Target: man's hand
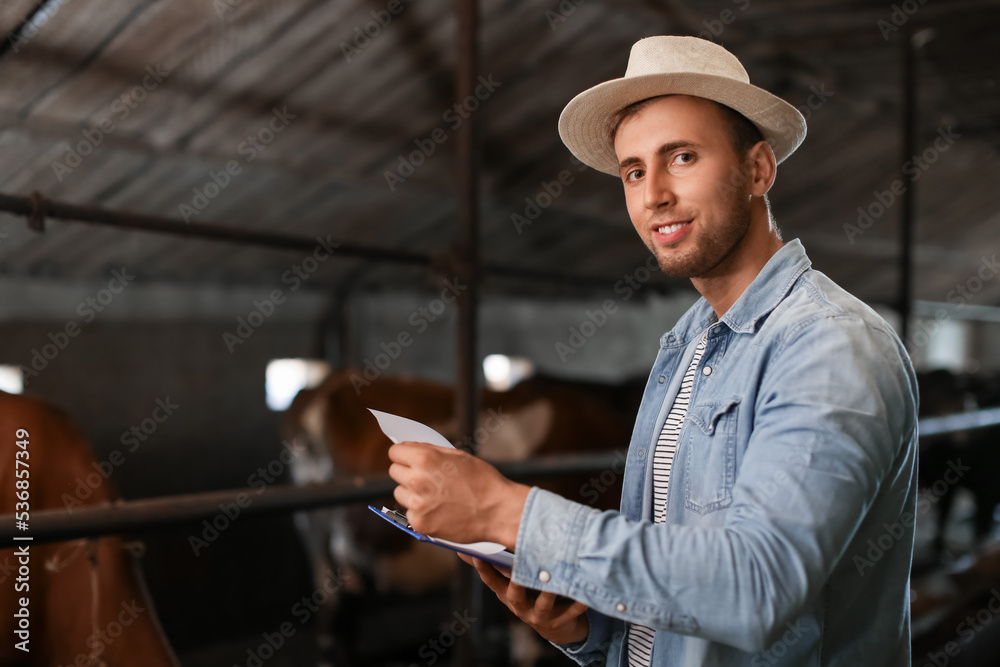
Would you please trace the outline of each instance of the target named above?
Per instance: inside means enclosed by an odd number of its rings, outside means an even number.
[[[507,480],[490,464],[461,450],[444,448],[426,443],[404,442],[393,445],[389,450],[391,465],[388,473],[399,484],[394,491],[394,498],[407,509],[407,517],[414,530],[436,537],[464,543],[480,541],[496,542],[514,550],[521,516],[530,487]]]
[[[464,561],[474,565],[482,580],[515,615],[534,629],[545,639],[555,644],[568,644],[583,641],[587,638],[589,631],[589,622],[585,613],[588,607],[579,601],[558,601],[555,593],[531,591],[513,582],[509,578],[488,562],[460,553],[459,557]]]

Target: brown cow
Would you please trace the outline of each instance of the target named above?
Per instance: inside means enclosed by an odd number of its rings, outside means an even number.
[[[29,544],[27,582],[19,572],[21,556],[13,549],[0,550],[0,645],[0,664],[7,666],[34,666],[175,667],[179,664],[165,638],[138,569],[119,536],[49,544]],[[0,392],[0,514],[12,514],[25,508],[16,506],[15,487],[17,470],[27,470],[29,511],[62,508],[61,494],[72,491],[77,480],[92,472],[95,458],[87,440],[67,415],[37,400]],[[19,621],[14,615],[20,608],[20,598],[28,599],[29,653],[14,647],[21,639],[15,634]],[[86,500],[86,504],[110,503],[116,498],[106,481]],[[29,466],[15,466],[16,456]],[[22,448],[17,441],[28,441]]]
[[[388,472],[390,440],[382,433],[369,408],[421,421],[457,443],[453,388],[423,380],[381,376],[369,382],[357,370],[334,371],[317,389],[301,391],[286,414],[286,433],[299,452],[292,466],[292,477],[298,483],[318,482],[333,478],[345,480]],[[553,380],[532,379],[522,382],[506,392],[483,391],[480,423],[475,435],[479,455],[492,462],[523,460],[538,456],[612,450],[627,447],[634,412],[625,419],[618,410],[578,386]],[[297,517],[317,577],[339,566],[356,592],[361,581],[368,581],[377,592],[419,593],[443,588],[452,580],[459,561],[451,551],[416,541],[373,518],[364,506],[317,511]],[[590,475],[543,480],[534,483],[572,499],[604,508],[617,507],[621,493],[620,467],[592,481]],[[336,611],[332,606],[321,613],[321,627],[327,627]]]

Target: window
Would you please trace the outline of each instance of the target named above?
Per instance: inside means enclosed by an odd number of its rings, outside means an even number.
[[[0,365],[0,390],[13,394],[19,394],[23,393],[23,373],[18,365]]]
[[[279,411],[286,410],[301,389],[315,387],[328,375],[331,369],[329,364],[325,361],[312,359],[274,359],[267,364],[265,381],[266,399],[267,406],[272,410]]]
[[[534,373],[534,366],[528,359],[516,357],[510,357],[500,354],[491,354],[486,356],[483,362],[483,369],[487,388],[496,391],[506,391],[522,380],[531,377]]]
[[[937,322],[932,321],[927,329],[932,332],[927,343],[925,361],[925,368],[929,370],[944,368],[956,373],[962,372],[966,362],[968,334],[968,322],[950,319],[945,319]],[[930,328],[935,324],[937,325],[935,329]]]

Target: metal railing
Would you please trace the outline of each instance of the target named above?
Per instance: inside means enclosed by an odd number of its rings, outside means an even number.
[[[366,502],[391,495],[395,483],[384,474],[351,481],[338,481],[300,486],[290,485],[272,485],[261,490],[245,488],[92,505],[70,510],[37,510],[32,513],[30,539],[37,543],[50,542],[156,528],[210,518],[220,513],[220,505],[237,505],[242,516],[307,510]],[[539,478],[605,471],[622,462],[621,451],[603,454],[571,455],[497,464],[497,469],[505,476],[516,481],[528,482]],[[956,414],[924,418],[919,421],[919,433],[923,437],[1000,425],[1000,406]],[[0,514],[0,549],[14,546],[14,537],[25,537],[15,527],[15,516]]]
[[[32,511],[30,529],[27,533],[16,529],[14,515],[0,516],[0,549],[15,546],[15,539],[43,543],[152,529],[211,518],[223,511],[222,507],[237,506],[240,516],[307,510],[366,502],[391,495],[395,484],[387,475],[360,478],[357,482],[339,481],[301,486],[275,485],[260,489],[245,488],[91,505],[69,510],[48,509]],[[542,458],[531,461],[503,463],[496,468],[507,477],[520,482],[554,476],[605,471],[622,461],[622,454],[609,453],[597,455],[578,455]]]

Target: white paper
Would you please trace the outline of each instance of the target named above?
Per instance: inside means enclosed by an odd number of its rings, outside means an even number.
[[[436,538],[431,538],[432,542],[446,544],[460,549],[482,559],[499,562],[503,566],[511,570],[514,562],[514,554],[506,551],[504,546],[496,543],[482,542],[467,544],[458,543]]]
[[[424,442],[443,447],[455,449],[453,445],[437,431],[419,422],[396,415],[368,408],[370,412],[375,416],[381,429],[390,439],[394,443],[409,441]],[[480,542],[467,544],[454,542],[429,536],[434,541],[460,548],[471,553],[489,557],[493,559],[507,561],[506,557],[502,555],[505,550],[504,545],[490,542]],[[513,554],[506,552],[510,556],[508,568],[513,566]]]
[[[446,438],[433,429],[419,422],[396,415],[372,409],[368,409],[376,418],[382,431],[388,436],[393,443],[409,441],[420,442],[425,442],[439,446],[453,449],[454,447]]]
[[[437,538],[430,538],[436,542],[479,552],[485,555],[495,555],[505,550],[504,546],[500,544],[487,542],[481,542],[466,544],[459,543]]]

